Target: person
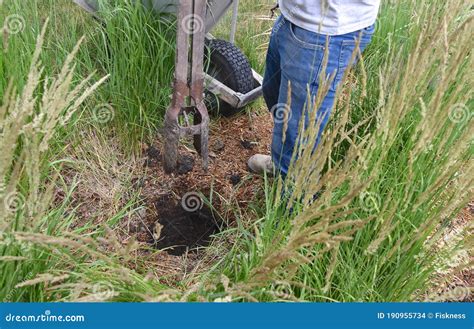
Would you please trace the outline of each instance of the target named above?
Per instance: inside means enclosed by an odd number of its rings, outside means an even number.
[[[265,101],[274,118],[274,125],[271,155],[256,154],[248,160],[248,166],[251,172],[272,175],[275,171],[285,177],[293,157],[293,152],[297,144],[300,120],[307,106],[308,92],[313,96],[317,95],[320,84],[320,76],[325,66],[325,79],[330,82],[329,90],[318,109],[317,118],[320,129],[320,135],[327,124],[336,99],[336,92],[347,69],[352,65],[351,60],[358,44],[361,54],[371,41],[374,32],[380,6],[380,0],[279,0],[280,16],[276,21],[272,30],[266,61],[266,68],[263,84],[263,92]],[[289,100],[289,83],[291,87],[291,102]],[[287,104],[291,103],[291,109]]]

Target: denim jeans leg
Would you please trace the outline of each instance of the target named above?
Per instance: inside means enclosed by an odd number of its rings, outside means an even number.
[[[265,101],[267,106],[270,111],[277,105],[279,96],[279,91],[281,83],[281,79],[280,56],[278,49],[278,42],[277,40],[280,27],[281,27],[282,17],[280,16],[277,20],[272,31],[266,59],[266,65],[262,88]]]
[[[313,104],[307,104],[308,94],[313,97],[317,94],[320,87],[320,78],[326,49],[328,53],[328,61],[325,69],[326,77],[335,76],[328,93],[317,110],[317,118],[321,121],[319,135],[320,137],[329,120],[331,112],[335,102],[336,91],[340,84],[346,70],[351,65],[350,60],[357,44],[356,39],[361,38],[360,48],[362,52],[370,41],[373,31],[373,27],[345,35],[329,37],[305,30],[282,18],[273,46],[272,51],[277,47],[278,51],[281,73],[279,74],[280,82],[278,98],[278,104],[286,104],[289,100],[288,84],[291,84],[291,108],[286,122],[281,116],[274,119],[275,124],[272,145],[272,157],[277,168],[284,177],[287,173],[296,147],[297,149],[299,127],[302,116],[305,111],[312,110]],[[272,91],[267,90],[267,94],[272,96],[272,104],[276,103]],[[273,84],[272,88],[276,88]]]
[[[290,109],[283,108],[280,112],[288,110],[287,116],[275,115],[274,122],[274,129],[272,145],[272,156],[276,167],[283,176],[287,174],[297,142],[300,122],[303,115],[312,105],[307,103],[308,97],[308,93],[313,94],[313,86],[318,77],[324,57],[326,41],[326,37],[319,35],[317,39],[313,40],[307,40],[306,35],[308,31],[299,28],[287,20],[283,19],[284,23],[281,27],[278,37],[278,50],[280,55],[281,75],[281,80],[278,103],[283,106],[290,105]],[[289,90],[289,86],[291,89],[291,96]]]

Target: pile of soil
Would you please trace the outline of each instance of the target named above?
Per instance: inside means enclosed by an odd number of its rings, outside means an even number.
[[[138,239],[168,253],[164,257],[188,255],[197,251],[201,247],[209,245],[214,234],[233,221],[232,214],[235,207],[245,207],[262,193],[262,178],[248,172],[247,165],[248,158],[257,153],[269,154],[273,123],[271,113],[263,112],[228,118],[223,118],[212,123],[209,143],[210,147],[210,164],[207,172],[203,170],[200,157],[192,147],[192,140],[184,141],[180,147],[179,165],[176,173],[169,175],[164,172],[162,165],[162,138],[151,145],[144,146],[144,176],[137,179],[136,183],[141,190],[146,209],[136,223],[132,224],[133,229],[130,234],[136,233]],[[195,197],[196,209],[188,209],[185,204],[187,197]]]

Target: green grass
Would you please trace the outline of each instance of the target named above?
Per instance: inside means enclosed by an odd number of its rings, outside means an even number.
[[[323,142],[314,155],[312,145],[303,148],[286,182],[265,180],[265,199],[240,212],[236,226],[220,234],[207,253],[219,256],[207,272],[187,275],[178,286],[168,287],[166,278],[157,275],[152,251],[147,258],[133,241],[124,245],[114,236],[113,227],[140,207],[133,194],[129,203],[116,203],[99,225],[91,220],[79,225],[72,194],[87,173],[100,181],[107,169],[125,168],[116,164],[140,152],[140,143],[153,140],[168,104],[174,67],[174,26],[159,19],[153,14],[124,0],[118,11],[105,7],[101,15],[106,24],[95,21],[65,0],[43,0],[27,1],[5,0],[1,10],[1,21],[13,14],[20,14],[25,20],[25,30],[9,37],[0,50],[0,216],[2,227],[0,245],[0,301],[90,301],[223,300],[390,301],[407,301],[419,299],[429,290],[433,275],[448,262],[465,243],[461,235],[459,242],[442,247],[438,243],[452,219],[472,198],[472,78],[468,74],[472,65],[472,19],[466,14],[469,8],[455,7],[460,1],[402,1],[384,4],[374,40],[364,56],[364,61],[349,79],[352,86],[338,106]],[[259,2],[241,1],[241,16],[237,41],[258,71],[263,72],[265,46],[271,21],[263,19],[274,1]],[[40,55],[41,65],[31,66],[37,38],[48,16],[50,20]],[[61,68],[83,34],[85,38],[74,58],[75,69],[61,76]],[[81,93],[65,96],[90,75],[91,80],[81,89],[87,97],[72,105]],[[20,195],[18,207],[9,212],[5,200],[12,195]],[[221,38],[228,36],[228,16],[214,33]],[[63,93],[45,89],[45,82],[55,77]],[[92,92],[83,89],[107,75],[111,76]],[[316,125],[301,134],[311,141],[318,130]],[[63,199],[52,202],[52,190],[64,191]],[[80,173],[72,184],[68,174],[71,167]],[[16,95],[25,101],[17,106],[7,95]],[[125,175],[120,191],[131,187]],[[17,108],[23,109],[21,120],[15,115]],[[313,201],[313,194],[319,191],[319,198]],[[11,83],[17,93],[6,87]],[[444,18],[448,24],[445,36]]]
[[[101,22],[94,20],[76,6],[65,0],[56,1],[49,0],[29,2],[6,1],[2,10],[9,15],[17,14],[24,18],[25,28],[23,32],[10,38],[8,51],[2,57],[3,73],[0,82],[2,93],[10,78],[21,90],[29,68],[28,58],[34,49],[34,42],[43,22],[49,16],[51,20],[51,27],[46,36],[46,46],[42,54],[42,61],[46,69],[46,74],[53,74],[55,69],[61,65],[61,61],[83,34],[87,37],[76,59],[79,68],[77,77],[78,81],[85,75],[96,71],[98,76],[110,73],[110,80],[96,94],[86,108],[89,119],[84,124],[100,125],[109,124],[122,138],[123,143],[130,151],[140,142],[155,137],[156,131],[169,104],[169,96],[171,92],[171,82],[174,70],[174,23],[165,23],[154,14],[141,7],[124,1],[120,11],[106,6],[101,14]],[[95,114],[105,107],[111,112],[105,121],[95,119]]]
[[[386,5],[383,9],[374,41],[365,56],[365,73],[360,69],[357,85],[364,85],[360,76],[368,75],[367,96],[361,99],[361,90],[354,91],[348,104],[339,104],[339,115],[333,119],[333,133],[313,156],[311,144],[301,151],[304,155],[288,175],[296,180],[296,191],[279,203],[280,189],[267,189],[267,197],[260,213],[261,219],[251,227],[240,227],[236,243],[219,269],[237,286],[233,293],[238,295],[242,290],[259,300],[285,299],[289,295],[300,300],[325,301],[404,301],[416,299],[429,288],[433,273],[443,267],[443,260],[453,258],[458,245],[437,252],[435,247],[456,214],[472,197],[472,177],[468,174],[472,169],[472,148],[470,141],[473,129],[468,110],[472,105],[471,80],[466,69],[473,60],[468,47],[458,46],[455,29],[460,25],[451,20],[449,39],[452,53],[446,58],[441,36],[446,3],[436,2],[426,7],[402,0],[396,7]],[[417,11],[422,22],[430,17],[434,25],[422,32],[428,36],[420,38],[420,26],[411,21],[409,13]],[[302,242],[311,232],[322,239],[315,246],[294,248],[292,239]],[[324,228],[317,226],[327,220],[326,227],[338,223],[347,227],[323,238]],[[463,121],[452,120],[452,109],[463,103]],[[438,39],[432,44],[435,54],[420,50],[429,44],[428,35]],[[312,194],[324,187],[324,191],[318,200],[312,203]],[[349,131],[363,120],[373,123],[364,125],[355,132]],[[348,230],[355,230],[341,242],[336,238]],[[437,63],[446,60],[446,72]],[[302,227],[297,226],[294,221],[304,221]],[[309,163],[316,167],[310,172]],[[393,60],[393,67],[385,65]],[[248,300],[249,295],[239,294]],[[433,87],[435,79],[441,80]]]
[[[98,33],[93,36],[90,45],[101,46],[92,48],[86,57],[104,72],[113,72],[110,81],[102,91],[100,102],[111,104],[115,111],[116,127],[126,143],[138,142],[154,136],[159,125],[170,102],[169,96],[172,92],[170,83],[173,77],[174,69],[174,50],[175,28],[173,24],[164,23],[155,15],[142,7],[125,3],[120,10],[105,7],[103,16],[105,28],[97,23]]]

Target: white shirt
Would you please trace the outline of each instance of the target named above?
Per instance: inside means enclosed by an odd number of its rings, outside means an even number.
[[[341,35],[357,31],[373,25],[376,21],[380,6],[380,0],[279,0],[280,9],[285,18],[294,24],[307,30],[326,35]]]

